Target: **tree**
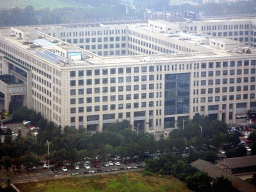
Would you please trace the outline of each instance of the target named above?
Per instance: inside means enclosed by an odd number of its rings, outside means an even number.
[[[199,171],[201,172],[197,172],[193,175],[186,178],[186,183],[189,189],[193,190],[194,191],[200,192],[211,191],[211,178],[207,175],[209,174]]]
[[[248,138],[248,140],[253,140],[251,141],[256,142],[256,131],[254,130],[255,131],[251,132]]]
[[[5,137],[4,143],[6,144],[10,144],[12,141],[12,130],[9,128],[7,128],[7,131]]]
[[[256,173],[254,173],[253,176],[252,181],[252,185],[253,183],[256,187]]]
[[[24,167],[25,166],[28,170],[28,168],[37,167],[40,160],[40,159],[36,157],[36,154],[28,151],[25,155],[20,158],[20,160]]]
[[[213,182],[212,186],[213,192],[225,191],[232,192],[238,192],[241,190],[236,189],[229,180],[222,175],[221,177],[217,177],[216,181]]]
[[[256,142],[254,142],[251,147],[251,155],[256,155]]]

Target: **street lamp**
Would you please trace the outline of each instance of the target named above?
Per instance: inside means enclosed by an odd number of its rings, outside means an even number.
[[[187,120],[183,119],[183,131],[184,129],[184,122]]]
[[[38,134],[37,129],[36,127],[36,132],[34,133],[36,141],[36,151],[37,149],[37,136]],[[37,150],[36,152],[36,159],[37,157]]]
[[[140,124],[138,122],[137,127],[137,135],[138,133],[138,132]]]
[[[49,144],[48,140],[46,141],[48,145],[48,168],[49,166]]]
[[[202,127],[200,125],[199,127],[201,130],[201,138],[202,136]]]

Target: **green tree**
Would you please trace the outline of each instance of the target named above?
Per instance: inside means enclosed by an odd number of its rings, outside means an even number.
[[[27,152],[25,155],[20,158],[21,163],[22,161],[23,166],[25,166],[27,168],[37,167],[40,160],[40,159],[36,157],[36,154],[31,152]]]
[[[236,189],[228,179],[223,176],[219,177],[217,177],[216,181],[213,182],[212,186],[213,192],[225,191],[232,192],[238,192],[241,190]]]
[[[256,155],[256,143],[254,142],[251,147],[251,155]]]
[[[211,179],[208,175],[207,173],[201,172],[196,172],[195,174],[186,178],[186,183],[189,189],[193,190],[194,191],[200,192],[211,191]]]
[[[7,128],[7,130],[4,141],[5,144],[10,144],[12,141],[12,130],[9,128]]]

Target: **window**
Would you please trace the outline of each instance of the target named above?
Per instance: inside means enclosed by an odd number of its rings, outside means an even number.
[[[85,103],[84,102],[84,98],[79,98],[78,102],[79,100],[79,104]]]
[[[248,77],[244,77],[244,83],[248,82],[249,78]]]
[[[112,68],[110,72],[112,74],[116,74],[116,69],[114,68]]]
[[[208,93],[213,93],[213,88],[208,88]]]
[[[234,78],[230,78],[230,83],[234,83]]]
[[[223,62],[223,67],[228,67],[228,62]]]
[[[76,113],[76,108],[70,108],[70,113]]]
[[[216,76],[220,76],[221,72],[220,71],[216,71]]]
[[[229,98],[229,100],[234,100],[234,95],[230,95]]]
[[[100,88],[95,88],[94,93],[100,93]]]
[[[110,91],[112,92],[116,92],[116,87],[112,86],[114,87],[110,87]]]
[[[92,88],[87,88],[87,94],[92,94]]]
[[[76,95],[76,90],[75,89],[71,89],[70,91],[70,95]]]
[[[121,92],[123,91],[123,86],[118,86],[118,91]]]
[[[154,89],[154,84],[149,84],[149,89]]]
[[[237,69],[237,75],[239,75],[243,72],[242,71],[241,69]]]
[[[237,86],[237,91],[241,91],[241,86]]]
[[[70,104],[76,104],[76,99],[70,99]]]
[[[232,86],[233,87],[229,87],[229,92],[234,92],[234,87]]]
[[[87,112],[92,112],[92,107],[90,106],[87,107]]]
[[[255,77],[251,77],[251,82],[255,82]]]
[[[201,80],[201,85],[206,85],[206,80]]]
[[[139,90],[139,85],[134,85],[134,90]]]
[[[227,70],[223,70],[223,75],[227,75]]]
[[[123,95],[118,95],[118,100],[123,100]]]
[[[70,77],[75,77],[76,75],[76,71],[70,71]]]
[[[220,79],[216,79],[215,82],[216,86],[218,84],[220,84]]]
[[[134,82],[140,81],[139,80],[139,76],[134,76]]]
[[[205,101],[205,97],[201,97],[201,103],[204,103]]]
[[[108,100],[108,96],[103,96],[102,99],[103,102],[107,102]]]
[[[71,117],[71,123],[74,123],[75,121],[75,117]]]
[[[134,99],[139,99],[139,94],[134,94]]]
[[[240,95],[236,95],[236,100],[240,100],[241,99],[241,95],[239,94]]]
[[[134,108],[139,108],[139,103],[134,103]]]
[[[78,94],[80,95],[84,94],[84,89],[78,89]]]
[[[201,72],[201,77],[206,77],[206,72]]]
[[[209,76],[213,76],[213,71],[209,71]]]
[[[244,92],[245,91],[248,91],[248,86],[247,85],[243,87]]]
[[[126,96],[126,100],[131,100],[131,94],[127,94]]]
[[[220,101],[220,96],[215,96],[215,101]]]
[[[70,86],[76,86],[76,80],[71,80],[70,82]]]
[[[227,87],[223,87],[222,90],[222,92],[227,92]]]
[[[94,98],[95,100],[93,101],[97,102],[100,102],[100,97],[96,97]]]
[[[118,68],[118,74],[123,74],[123,68]]]
[[[84,111],[84,107],[80,107],[78,108],[79,110],[78,109],[79,113],[85,112]]]
[[[112,77],[110,81],[112,82],[110,83],[116,83],[116,78],[114,77]]]
[[[227,79],[223,79],[223,84],[227,84]]]
[[[244,69],[244,74],[248,74],[249,73],[249,69]]]
[[[126,103],[126,109],[130,109],[131,107],[131,103]]]
[[[95,75],[100,75],[100,70],[98,69],[95,70]]]
[[[141,77],[142,81],[147,81],[147,77],[148,76],[144,75]]]
[[[142,69],[142,72],[147,72],[147,68],[148,67],[144,66],[140,69]]]
[[[95,106],[94,109],[94,111],[100,111],[100,106]]]
[[[83,71],[78,71],[78,76],[84,76],[84,71],[82,70]]]
[[[92,76],[92,70],[87,70],[87,76]]]
[[[209,68],[213,68],[213,62],[210,62],[209,64]]]
[[[213,85],[213,80],[208,80],[208,85]]]
[[[230,70],[230,75],[234,75],[235,74],[235,70]]]
[[[104,111],[108,110],[108,105],[103,105],[102,108],[103,112]]]
[[[139,67],[134,67],[134,73],[138,73],[139,71]]]
[[[78,84],[79,86],[84,85],[84,80],[78,80]]]
[[[222,96],[222,101],[227,101],[227,96],[225,95]]]
[[[108,87],[103,87],[103,88],[102,92],[105,93],[109,92],[108,91]]]
[[[201,89],[201,94],[205,94],[205,89]]]
[[[206,68],[206,63],[201,63],[201,68]]]
[[[108,69],[102,69],[102,71],[103,75],[107,75],[108,73]]]
[[[116,96],[115,95],[111,95],[110,98],[111,101],[115,101],[116,100]]]
[[[154,80],[154,75],[149,75],[149,80],[152,81]]]
[[[131,73],[131,68],[126,68],[126,73]]]

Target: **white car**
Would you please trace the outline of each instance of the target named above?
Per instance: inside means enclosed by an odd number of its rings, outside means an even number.
[[[225,150],[224,152],[221,148],[218,152],[221,154],[225,154]]]
[[[247,151],[251,151],[251,147],[250,149],[247,145],[246,147]]]
[[[116,166],[120,166],[121,165],[120,162],[116,162],[114,163]]]
[[[23,123],[23,125],[26,125],[31,124],[31,121],[28,121],[24,120]]]
[[[76,164],[75,166],[75,170],[79,170],[79,165]]]
[[[48,169],[52,167],[52,165],[44,164],[43,167],[44,169],[48,168]]]
[[[90,165],[86,164],[84,164],[84,168],[86,169],[90,169]]]
[[[64,166],[65,167],[61,167],[62,171],[67,172],[67,168]]]
[[[110,161],[108,162],[109,166],[113,166],[114,165],[112,161]]]

